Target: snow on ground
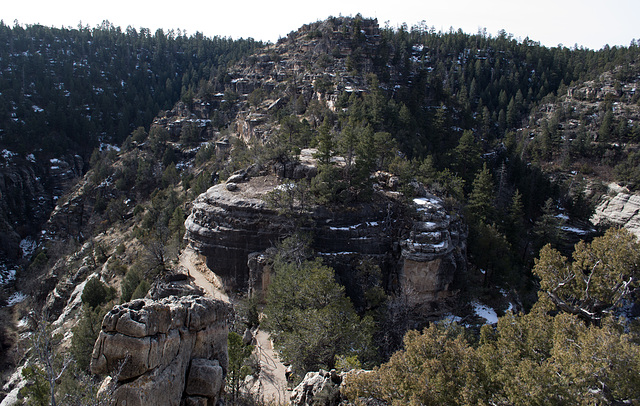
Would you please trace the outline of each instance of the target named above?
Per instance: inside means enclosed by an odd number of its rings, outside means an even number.
[[[6,149],[3,149],[0,154],[1,154],[3,158],[8,159],[9,159],[17,155],[17,153],[10,151]]]
[[[19,245],[21,249],[23,254],[23,258],[26,258],[31,256],[37,247],[37,242],[31,238],[27,237],[21,241]]]
[[[22,302],[23,301],[27,299],[27,295],[21,292],[16,292],[10,296],[7,300],[7,306],[10,307]]]
[[[476,314],[477,315],[487,320],[487,324],[495,324],[498,322],[498,318],[497,314],[494,309],[488,306],[481,304],[477,302],[472,302],[473,307]]]
[[[424,206],[428,204],[439,205],[441,204],[441,200],[437,198],[434,197],[430,198],[425,197],[422,197],[418,198],[414,198],[413,200],[415,204],[422,206]]]
[[[581,228],[566,226],[562,226],[561,229],[566,232],[573,233],[579,235],[584,235],[588,234],[593,231],[579,229]]]
[[[16,274],[16,270],[14,269],[8,269],[5,264],[0,264],[0,286],[2,286],[7,284],[15,279]]]

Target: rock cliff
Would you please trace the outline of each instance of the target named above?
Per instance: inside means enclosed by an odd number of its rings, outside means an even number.
[[[104,318],[101,331],[94,347],[90,369],[96,374],[115,374],[116,383],[112,396],[115,405],[165,406],[186,404],[215,405],[222,392],[228,364],[227,345],[227,320],[230,313],[230,305],[213,299],[194,296],[186,296],[181,298],[171,297],[155,301],[148,299],[140,299],[114,307]]]
[[[52,211],[57,201],[65,192],[74,181],[84,173],[84,160],[78,155],[45,160],[40,163],[32,154],[26,158],[5,149],[0,153],[0,258],[15,261],[21,258],[23,253],[20,247],[21,240],[27,237],[36,239]]]
[[[413,204],[407,204],[393,192],[378,191],[372,202],[331,209],[321,206],[311,207],[297,214],[297,221],[279,214],[266,203],[265,198],[269,192],[279,187],[278,178],[273,175],[262,175],[237,183],[230,190],[229,183],[213,186],[194,201],[191,213],[185,223],[187,240],[194,249],[206,257],[210,269],[220,276],[228,289],[249,288],[259,291],[268,284],[268,271],[252,275],[249,268],[262,270],[259,253],[268,249],[297,229],[311,233],[313,237],[312,249],[334,268],[340,280],[352,297],[359,291],[355,270],[362,259],[369,258],[379,265],[383,274],[383,285],[389,292],[404,293],[412,306],[421,306],[453,296],[453,279],[466,269],[466,230],[459,217],[447,213],[440,199],[432,195],[414,200]]]
[[[621,191],[614,196],[604,196],[599,204],[596,208],[594,214],[591,218],[591,222],[595,225],[609,225],[622,226],[630,231],[640,238],[640,195],[636,194],[631,194]]]

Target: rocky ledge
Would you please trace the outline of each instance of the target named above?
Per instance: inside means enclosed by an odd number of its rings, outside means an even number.
[[[164,298],[158,301],[142,299],[116,306],[104,317],[101,331],[94,347],[90,371],[96,374],[113,375],[115,380],[114,391],[111,395],[115,405],[142,406],[194,404],[201,405],[215,405],[221,395],[228,365],[227,342],[227,320],[231,310],[229,304],[209,298],[194,296]]]
[[[234,180],[232,188],[229,183],[213,186],[194,201],[192,211],[185,223],[187,240],[194,249],[206,257],[210,269],[221,277],[227,287],[233,289],[255,288],[259,291],[267,286],[269,277],[256,260],[257,256],[297,230],[309,231],[313,236],[313,251],[335,269],[340,280],[352,297],[359,288],[354,272],[361,260],[367,258],[380,266],[383,276],[382,285],[390,292],[403,293],[411,305],[420,306],[454,295],[452,285],[457,274],[466,269],[466,229],[459,216],[448,214],[441,199],[427,194],[408,205],[398,193],[379,190],[372,203],[353,205],[339,209],[316,206],[296,214],[303,221],[292,221],[291,217],[281,216],[266,203],[265,196],[279,185],[278,177],[269,175]]]
[[[611,225],[620,226],[625,228],[640,238],[640,195],[636,194],[630,194],[620,190],[615,196],[604,196],[599,204],[596,208],[591,220],[594,225]]]

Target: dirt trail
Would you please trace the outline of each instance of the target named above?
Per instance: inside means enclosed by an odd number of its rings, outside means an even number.
[[[268,332],[258,330],[256,337],[256,346],[255,353],[258,357],[260,364],[260,372],[258,381],[252,386],[251,391],[266,403],[279,405],[288,403],[287,383],[285,377],[286,367],[279,359],[274,350]],[[194,283],[204,289],[207,295],[229,303],[234,301],[223,290],[221,282],[209,268],[199,254],[187,247],[182,253],[179,260],[180,264],[188,270],[190,276],[194,279]]]
[[[204,289],[207,295],[226,302],[231,303],[229,296],[223,291],[222,284],[213,272],[209,270],[206,264],[198,253],[197,253],[188,247],[185,248],[180,256],[179,263],[187,269],[190,277],[194,278],[194,283]]]
[[[268,333],[264,331],[258,330],[256,337],[256,348],[255,353],[258,355],[261,367],[259,382],[258,394],[266,404],[271,404],[280,405],[289,403],[289,394],[287,391],[287,383],[285,377],[286,366],[279,360],[278,356],[274,350]]]

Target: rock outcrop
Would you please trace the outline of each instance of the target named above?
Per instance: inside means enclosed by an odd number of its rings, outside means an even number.
[[[90,369],[96,374],[115,374],[117,381],[112,397],[115,405],[140,406],[195,404],[202,405],[215,405],[221,394],[228,364],[227,345],[227,320],[231,308],[227,303],[204,297],[186,296],[181,298],[171,297],[160,300],[140,299],[114,307],[104,318],[101,331],[94,347]]]
[[[406,295],[410,305],[418,306],[451,296],[453,292],[451,288],[457,271],[466,270],[466,230],[459,225],[459,220],[446,212],[442,200],[434,196],[413,199],[417,209],[417,213],[412,220],[412,228],[408,235],[400,241],[402,261],[400,284],[402,290]]]
[[[298,386],[293,390],[290,400],[291,405],[298,406],[336,406],[341,402],[340,386],[342,382],[342,374],[338,373],[334,370],[329,371],[321,370],[318,372],[308,372]]]
[[[397,194],[378,191],[372,203],[351,205],[347,208],[338,209],[316,206],[294,213],[299,221],[292,221],[291,217],[281,216],[265,202],[265,198],[269,192],[279,187],[279,181],[274,175],[252,177],[236,185],[238,189],[230,190],[223,184],[213,186],[194,201],[191,214],[185,222],[186,237],[193,249],[206,257],[209,268],[219,276],[228,289],[249,288],[259,292],[268,285],[269,273],[260,254],[297,230],[310,232],[313,236],[312,249],[335,269],[340,281],[357,304],[358,280],[354,273],[362,259],[368,258],[380,266],[383,276],[382,285],[389,291],[405,294],[410,305],[421,306],[453,296],[452,287],[456,274],[466,269],[466,230],[459,217],[447,213],[441,200],[433,195],[415,200],[414,205],[407,205]]]
[[[614,196],[604,196],[601,202],[596,208],[591,220],[594,225],[611,225],[622,226],[640,238],[640,195],[636,194],[632,194],[620,192]]]

